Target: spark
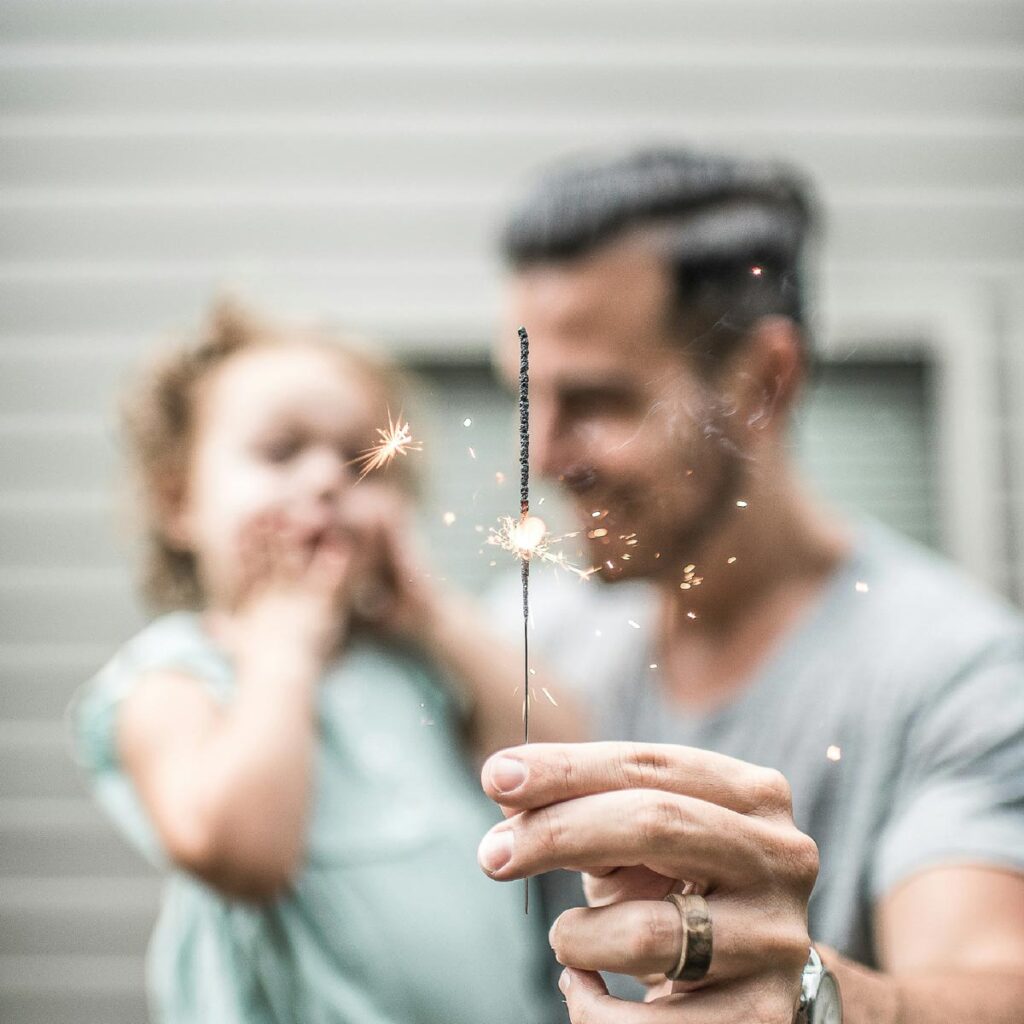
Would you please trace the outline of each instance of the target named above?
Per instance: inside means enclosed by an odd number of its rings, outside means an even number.
[[[467,428],[471,426],[473,421],[468,417],[463,420],[463,426]]]
[[[857,581],[855,584],[855,590],[859,593],[866,593],[869,591],[869,587],[867,583],[863,581]]]
[[[559,706],[557,702],[550,692],[545,687],[541,687],[542,692],[543,692],[553,706],[557,707]]]
[[[692,620],[696,620],[697,619],[697,615],[694,611],[689,611],[686,613],[688,618]]]
[[[588,579],[597,569],[581,569],[570,562],[563,551],[551,550],[565,538],[550,535],[543,520],[535,516],[527,516],[520,520],[507,516],[501,516],[497,529],[492,527],[487,538],[487,542],[502,549],[525,561],[537,561],[550,564],[567,571],[582,579]]]
[[[696,574],[696,566],[693,562],[684,566],[684,573],[683,580],[680,584],[680,589],[687,590],[699,586],[703,583],[704,577]]]
[[[450,526],[454,524],[456,520],[456,516],[454,512],[449,511],[444,513],[442,518],[445,525]]]
[[[598,539],[607,536],[608,530],[604,528],[599,528],[588,532],[587,536],[591,539]]]
[[[657,663],[651,663],[648,667],[652,670],[657,669],[658,667]]]
[[[405,455],[410,451],[422,451],[422,443],[413,439],[409,423],[402,421],[401,412],[397,420],[393,420],[388,410],[388,428],[377,428],[378,441],[359,455],[354,461],[360,465],[361,471],[358,480],[362,480],[371,472],[388,466],[397,455]]]
[[[477,457],[474,448],[471,446],[468,447],[468,452],[471,458],[475,460]]]
[[[504,473],[499,471],[495,473],[495,479],[496,483],[500,485],[504,484],[506,477]]]
[[[735,505],[739,508],[744,508],[748,507],[748,502],[744,500],[737,500]]]
[[[631,620],[627,620],[630,626],[636,629],[641,629],[640,625],[635,620],[629,619]]]
[[[758,277],[763,275],[763,268],[760,266],[753,266],[751,269],[751,274]]]
[[[841,760],[842,755],[841,748],[836,745],[830,745],[827,749],[826,756],[830,761],[837,762]]]
[[[730,556],[727,560],[727,564],[734,564],[737,560],[736,556]]]

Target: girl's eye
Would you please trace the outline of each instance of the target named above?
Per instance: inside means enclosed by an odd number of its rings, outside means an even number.
[[[284,438],[269,442],[262,447],[262,453],[265,459],[272,463],[283,463],[294,457],[300,449],[300,444],[296,439]]]
[[[347,444],[341,446],[338,452],[340,459],[347,465],[357,462],[366,449],[352,444]]]

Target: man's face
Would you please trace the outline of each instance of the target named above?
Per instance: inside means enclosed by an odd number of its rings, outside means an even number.
[[[697,547],[735,501],[746,471],[728,408],[719,390],[699,375],[669,327],[670,279],[658,256],[636,243],[621,243],[573,262],[541,265],[521,271],[511,280],[508,298],[509,324],[502,337],[515,340],[515,325],[524,324],[530,335],[531,461],[538,472],[559,481],[573,505],[588,544],[590,558],[606,580],[680,574],[680,565],[697,559]],[[518,378],[518,347],[511,342],[498,353],[502,371],[511,382]]]

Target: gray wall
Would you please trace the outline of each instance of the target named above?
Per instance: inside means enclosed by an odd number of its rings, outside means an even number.
[[[329,317],[419,359],[480,359],[495,327],[498,279],[489,248],[493,224],[511,188],[536,163],[575,148],[682,138],[721,148],[791,157],[818,177],[830,222],[821,288],[823,337],[831,358],[885,363],[912,350],[935,365],[934,453],[927,449],[928,402],[907,375],[839,383],[831,419],[809,411],[805,457],[826,488],[849,501],[872,479],[898,522],[890,481],[907,475],[877,457],[890,436],[875,417],[876,438],[841,414],[886,401],[911,463],[935,462],[911,501],[924,531],[978,574],[1017,596],[1024,588],[1024,157],[1024,67],[1020,3],[997,0],[807,0],[642,0],[332,3],[6,0],[0,8],[0,974],[0,1017],[5,1021],[122,1022],[141,1019],[141,953],[154,908],[154,880],[91,810],[64,755],[60,716],[69,693],[138,621],[117,518],[112,400],[124,371],[165,331],[192,323],[217,289],[233,289],[278,312]],[[440,405],[433,420],[446,437],[440,468],[463,467],[462,409]],[[432,527],[445,498],[461,503],[452,538],[479,521],[462,512],[472,481],[459,475],[459,489],[434,498]],[[493,488],[484,498],[489,514],[503,499]]]

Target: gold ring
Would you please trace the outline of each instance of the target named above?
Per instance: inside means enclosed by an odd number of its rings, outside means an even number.
[[[665,901],[672,902],[679,912],[682,925],[682,942],[678,962],[673,971],[664,973],[669,980],[692,982],[701,981],[708,973],[712,957],[712,925],[709,906],[704,897],[696,894],[680,894],[672,893],[665,897]]]

